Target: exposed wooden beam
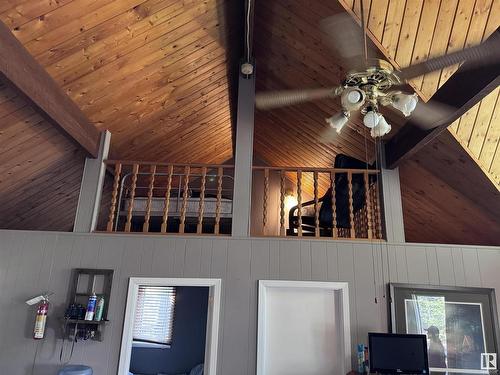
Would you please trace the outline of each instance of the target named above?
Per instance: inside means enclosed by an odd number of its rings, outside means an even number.
[[[465,63],[436,93],[428,103],[444,104],[456,109],[443,119],[437,112],[435,120],[428,123],[435,123],[433,129],[425,130],[417,126],[414,120],[410,119],[394,137],[385,144],[386,159],[388,168],[394,168],[417,152],[434,139],[456,120],[500,85],[500,62],[481,67],[472,67]],[[500,31],[497,29],[490,38],[500,38]]]
[[[23,46],[4,24],[0,20],[0,77],[18,89],[37,110],[53,124],[57,126],[85,149],[92,157],[97,157],[99,148],[100,136],[99,130],[93,125],[79,108],[59,86],[45,70]]]

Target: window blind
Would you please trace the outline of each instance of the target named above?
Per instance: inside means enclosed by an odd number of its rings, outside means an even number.
[[[172,341],[172,336],[174,316],[176,291],[176,287],[160,286],[139,286],[134,321],[133,337],[134,341],[146,342],[170,345]]]

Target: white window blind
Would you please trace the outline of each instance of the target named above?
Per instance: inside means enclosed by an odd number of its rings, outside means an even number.
[[[133,337],[134,341],[154,343],[170,345],[172,341],[172,335],[174,316],[176,291],[176,287],[160,286],[139,286],[134,322]]]

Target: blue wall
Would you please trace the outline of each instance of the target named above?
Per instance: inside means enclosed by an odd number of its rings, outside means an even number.
[[[133,348],[132,351],[130,369],[132,373],[157,375],[157,373],[174,374],[179,374],[188,373],[196,365],[204,362],[209,287],[177,287],[175,313],[173,332],[172,344],[170,348],[161,349],[157,348]]]

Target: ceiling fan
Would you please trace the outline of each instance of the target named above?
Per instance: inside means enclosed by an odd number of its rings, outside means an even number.
[[[321,22],[321,29],[328,35],[331,46],[339,57],[350,65],[354,64],[359,66],[362,60],[362,68],[352,70],[347,73],[342,83],[336,87],[312,89],[260,92],[256,94],[256,107],[261,110],[269,110],[317,100],[340,97],[341,111],[326,119],[330,127],[328,133],[334,130],[339,133],[348,121],[352,112],[360,111],[363,116],[363,124],[370,129],[370,133],[373,138],[384,136],[391,131],[391,127],[380,112],[380,107],[390,106],[400,111],[406,117],[411,116],[418,104],[418,97],[416,93],[411,94],[404,92],[406,84],[413,78],[466,61],[471,64],[491,64],[500,62],[500,39],[498,35],[481,44],[406,67],[398,71],[387,61],[368,57],[368,48],[366,26],[366,21],[364,16],[363,1],[361,1],[361,31],[349,15],[343,14],[332,16]],[[448,113],[451,109],[445,105],[426,103],[419,105],[420,110],[414,113],[416,124],[425,129],[432,128],[433,124],[428,123],[429,113]]]

